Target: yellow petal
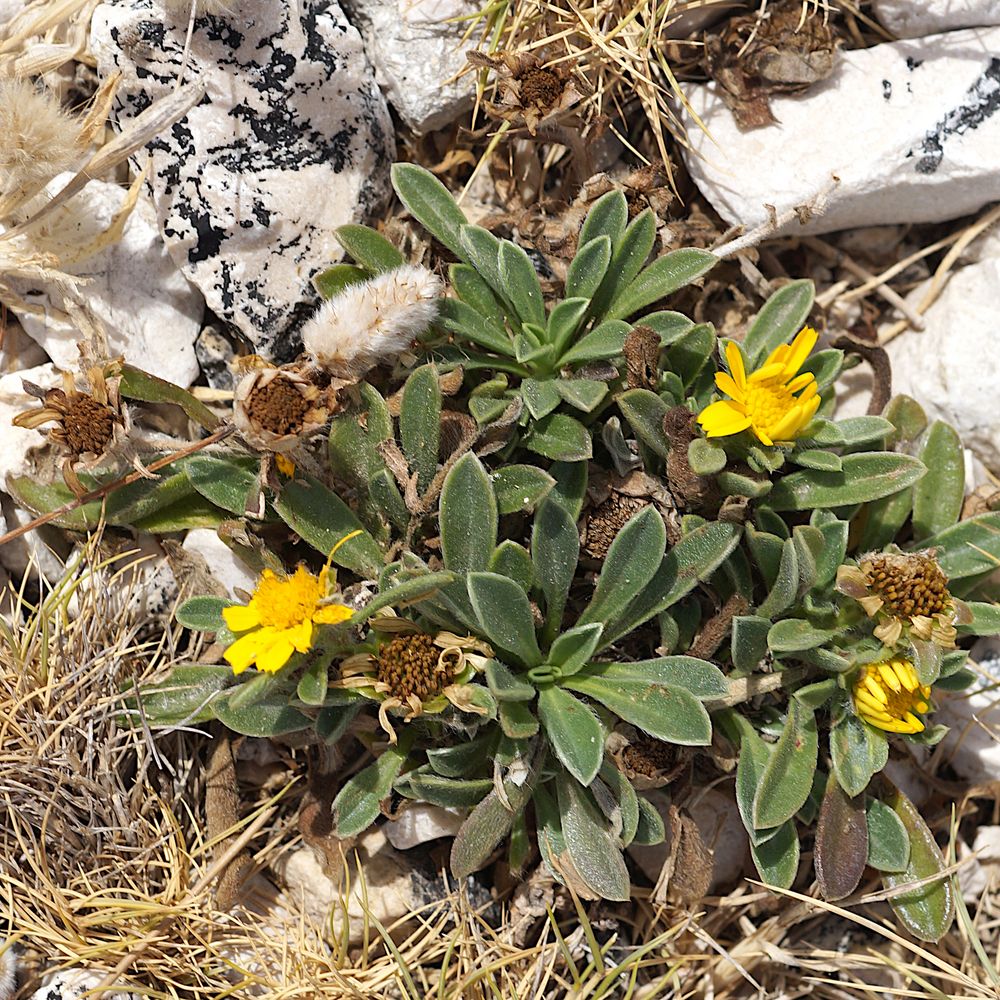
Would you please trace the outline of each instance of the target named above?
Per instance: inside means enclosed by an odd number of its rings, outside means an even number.
[[[883,704],[870,696],[867,691],[860,689],[855,692],[855,700],[858,708],[878,717],[882,718],[889,719],[890,717]]]
[[[234,632],[244,632],[261,624],[261,614],[252,599],[246,606],[240,605],[234,605],[223,608],[222,615],[227,627]]]
[[[798,405],[793,405],[781,419],[769,429],[769,435],[775,440],[789,440],[801,426],[802,407]]]
[[[350,618],[353,614],[352,609],[343,605],[337,604],[332,604],[321,608],[313,615],[313,621],[319,624],[338,624],[343,622]]]
[[[769,447],[773,445],[773,440],[767,432],[762,428],[754,426],[753,431],[758,438],[764,445]]]
[[[744,413],[739,405],[727,400],[723,400],[709,405],[699,414],[698,421],[708,437],[728,436],[739,432],[750,426],[751,422],[749,417]]]
[[[233,668],[234,675],[238,675],[244,671],[254,662],[262,648],[268,644],[273,638],[273,631],[268,629],[259,629],[241,637],[228,647],[223,655]]]
[[[879,663],[876,668],[884,683],[894,692],[900,692],[902,689],[902,684],[889,663]]]
[[[815,346],[819,336],[816,331],[810,327],[806,327],[797,334],[792,343],[790,351],[785,363],[787,375],[793,375],[798,372],[804,362]]]
[[[871,676],[866,676],[863,681],[863,686],[877,702],[882,706],[886,706],[888,702],[887,695],[879,684]]]
[[[749,382],[754,383],[760,383],[769,381],[773,379],[780,378],[784,372],[784,366],[779,362],[767,363],[759,369],[753,372],[749,378]]]
[[[303,653],[308,652],[311,646],[313,631],[313,625],[312,621],[307,619],[298,625],[290,629],[286,630],[285,635],[297,651]]]
[[[283,667],[291,657],[294,651],[294,646],[289,637],[291,630],[285,630],[276,634],[266,648],[260,651],[257,656],[257,666],[258,670],[269,673],[275,673]]]
[[[911,712],[907,712],[902,721],[911,727],[909,731],[915,733],[922,732],[925,728],[924,723]]]
[[[916,692],[919,686],[919,679],[913,666],[909,661],[901,659],[896,659],[891,661],[891,665],[896,675],[901,683],[909,692]]]
[[[724,372],[718,372],[715,377],[715,383],[719,390],[733,399],[742,402],[744,394],[733,378],[728,374]]]
[[[788,390],[793,393],[808,386],[810,383],[815,381],[815,376],[811,373],[802,373],[791,380],[787,385]]]
[[[746,388],[746,379],[745,368],[741,351],[735,343],[730,341],[726,346],[725,351],[726,358],[731,374],[737,385],[741,388]]]

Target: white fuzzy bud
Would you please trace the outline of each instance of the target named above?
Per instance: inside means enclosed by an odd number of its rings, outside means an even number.
[[[440,279],[428,269],[413,265],[403,265],[366,281],[348,286],[323,304],[318,312],[302,328],[302,337],[305,349],[317,365],[339,376],[357,378],[383,361],[393,360],[427,329],[437,316],[438,304],[444,289]]]

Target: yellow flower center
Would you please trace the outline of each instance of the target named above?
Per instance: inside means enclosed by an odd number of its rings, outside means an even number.
[[[315,617],[322,594],[320,580],[300,566],[290,578],[281,578],[269,570],[265,570],[254,592],[253,600],[259,612],[261,625],[278,629],[287,629]]]
[[[774,430],[785,418],[797,401],[785,384],[779,383],[756,384],[750,381],[747,388],[745,406],[753,428],[764,431],[774,438]]]
[[[924,723],[915,713],[929,711],[930,687],[921,684],[912,663],[902,658],[894,658],[890,660],[868,665],[855,682],[853,691],[855,707],[860,717],[873,726],[891,732],[910,734],[922,732],[925,727]]]

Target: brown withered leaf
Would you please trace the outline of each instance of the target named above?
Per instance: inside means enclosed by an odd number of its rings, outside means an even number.
[[[640,388],[655,390],[658,376],[658,363],[660,348],[660,337],[652,328],[642,325],[637,325],[627,334],[623,348],[627,366],[627,380],[629,388]]]
[[[815,842],[814,861],[818,886],[824,899],[831,901],[842,899],[851,894],[860,882],[866,863],[868,848],[868,830],[863,796],[849,797],[831,773],[819,812]]]
[[[669,810],[669,820],[671,836],[670,852],[653,892],[654,902],[666,902],[668,893],[687,905],[697,904],[708,893],[714,869],[714,861],[712,853],[705,843],[697,826],[692,818],[672,804]]]

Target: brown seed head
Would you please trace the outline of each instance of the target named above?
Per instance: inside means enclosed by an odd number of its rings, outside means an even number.
[[[860,565],[872,593],[884,601],[884,610],[895,618],[907,619],[917,616],[930,616],[950,611],[952,604],[947,585],[947,579],[935,559],[920,553],[902,556],[889,554],[873,556],[862,561]]]
[[[424,634],[398,636],[380,648],[377,659],[377,680],[388,688],[388,694],[405,702],[413,694],[421,701],[425,701],[439,694],[451,680],[452,671],[447,662],[442,662],[441,651],[435,644],[432,637]]]
[[[520,94],[521,102],[524,107],[533,107],[543,111],[553,108],[559,101],[562,95],[564,87],[562,79],[553,71],[535,67],[526,71],[520,79]]]
[[[648,505],[648,501],[618,493],[613,494],[595,508],[590,515],[587,525],[585,551],[595,559],[603,559],[618,532],[633,515]]]
[[[283,376],[279,375],[254,389],[247,401],[247,412],[250,419],[266,431],[279,436],[298,433],[302,428],[310,406],[303,394],[291,380]]]
[[[109,406],[98,401],[88,394],[76,394],[69,396],[60,389],[55,389],[46,395],[46,404],[62,410],[61,428],[52,435],[62,441],[70,453],[77,456],[87,454],[103,455],[112,441],[116,416]]]
[[[678,763],[678,752],[675,746],[650,737],[639,737],[622,751],[622,763],[633,772],[649,777],[655,777],[662,772],[671,770]]]

